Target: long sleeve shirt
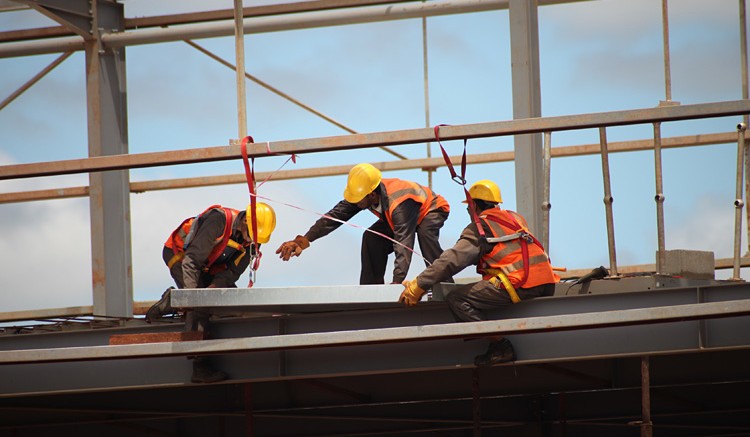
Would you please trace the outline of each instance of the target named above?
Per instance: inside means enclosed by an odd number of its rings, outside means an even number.
[[[412,258],[412,250],[414,246],[420,208],[420,204],[409,199],[398,205],[391,215],[394,226],[393,235],[394,240],[400,243],[393,245],[395,256],[393,275],[393,283],[400,283],[406,278]],[[327,235],[341,226],[341,222],[322,217],[315,222],[304,236],[311,242]],[[346,222],[363,210],[355,204],[342,200],[325,215]],[[389,208],[387,195],[381,185],[380,190],[380,210],[385,212]],[[381,212],[380,220],[390,227]]]
[[[201,218],[193,225],[197,227],[194,234],[185,251],[185,256],[182,261],[183,282],[185,288],[198,288],[201,274],[207,265],[209,256],[215,245],[217,240],[223,236],[226,219],[224,214],[217,210],[213,210]],[[212,279],[210,285],[221,288],[234,287],[241,274],[248,268],[250,257],[249,250],[236,266],[231,260],[226,263],[227,269],[216,273]],[[244,242],[241,231],[237,225],[245,219],[238,216],[233,225],[231,239],[239,243]]]
[[[458,240],[453,247],[444,251],[440,257],[421,273],[417,277],[417,282],[418,286],[426,290],[438,283],[449,279],[469,266],[478,264],[483,252],[482,245],[487,243],[481,243],[476,224],[472,223],[464,228]]]

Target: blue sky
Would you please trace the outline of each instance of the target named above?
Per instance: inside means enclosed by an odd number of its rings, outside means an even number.
[[[249,35],[245,42],[247,71],[361,133],[425,127],[421,19],[399,21]],[[665,98],[660,0],[600,0],[539,7],[542,108],[544,117],[654,107]],[[235,73],[182,42],[127,47],[129,149],[131,153],[223,146],[237,136]],[[0,312],[91,304],[88,199],[65,199],[0,205],[0,274],[4,282]],[[496,11],[428,18],[430,125],[512,120],[508,11]],[[712,250],[717,257],[730,257],[733,249],[736,143],[663,151],[667,249]],[[0,165],[87,157],[84,55],[78,52],[0,112]],[[669,5],[673,100],[689,104],[741,99],[738,5],[736,0],[672,0]],[[553,159],[550,251],[554,264],[574,269],[608,265],[600,157],[596,156]],[[242,209],[249,199],[245,184],[131,194],[134,296],[139,301],[156,299],[172,281],[161,259],[161,247],[167,235],[181,220],[217,203]],[[265,249],[256,286],[357,284],[361,230],[345,227],[317,242],[301,257],[284,264],[272,254],[280,243],[306,231],[317,216],[275,204],[279,226]],[[656,219],[653,151],[610,155],[618,265],[653,263],[656,246]],[[342,130],[247,81],[248,132],[259,142],[346,134]],[[340,200],[346,178],[341,176],[291,181],[272,181],[260,188],[260,195],[323,213]],[[0,60],[0,98],[4,99],[59,55],[40,55]],[[241,161],[133,170],[130,181],[243,173]],[[462,193],[443,167],[434,175],[434,189],[448,199],[454,210],[440,237],[444,248],[452,246],[468,219],[460,202]],[[392,160],[392,156],[378,149],[305,155],[285,169]],[[501,184],[506,209],[516,209],[514,168],[512,162],[469,166],[468,181],[490,178]],[[206,1],[163,2],[125,0],[127,18],[200,10]],[[663,124],[663,136],[734,131],[739,116],[719,119]],[[88,184],[86,175],[0,181],[1,193]],[[36,12],[0,13],[0,31],[55,24]],[[552,146],[598,143],[597,129],[553,134]],[[469,153],[513,150],[511,137],[470,140]],[[608,141],[653,138],[651,125],[608,129]],[[198,44],[234,63],[234,37],[197,40]],[[385,174],[427,184],[427,175],[412,169]],[[398,152],[413,158],[425,157],[425,144],[394,147]],[[257,159],[257,171],[276,170],[284,158]],[[375,219],[368,213],[360,213],[352,222],[367,227]],[[461,141],[443,143],[452,155],[461,153]],[[232,9],[232,1],[216,1],[211,8]],[[410,277],[419,273],[422,264],[414,260]],[[433,143],[432,156],[440,154]]]

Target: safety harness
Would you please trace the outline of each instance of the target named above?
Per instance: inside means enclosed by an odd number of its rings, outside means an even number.
[[[229,247],[240,253],[232,260],[237,266],[246,253],[245,246],[231,239],[232,227],[234,219],[234,215],[231,209],[223,207],[220,205],[212,205],[200,214],[196,216],[184,220],[171,234],[168,242],[174,254],[167,263],[168,267],[171,269],[173,265],[183,260],[185,256],[185,250],[189,245],[195,233],[197,226],[193,226],[202,216],[215,209],[220,210],[224,213],[225,219],[225,224],[222,236],[218,238],[212,250],[209,255],[203,271],[213,275],[221,271],[226,270],[227,266],[225,262],[219,263],[215,262],[225,253],[225,249]]]
[[[470,216],[476,225],[481,240],[493,245],[498,243],[516,240],[520,240],[524,270],[524,275],[519,285],[520,289],[529,277],[529,258],[528,243],[536,244],[544,251],[543,246],[534,236],[526,231],[516,220],[511,217],[512,223],[494,216],[488,216],[484,218],[493,221],[514,231],[515,233],[498,237],[487,237],[480,219],[475,210],[475,203],[466,186],[466,153],[467,139],[463,138],[463,152],[461,162],[461,175],[457,174],[450,158],[440,141],[439,128],[448,125],[443,124],[434,126],[434,133],[445,162],[453,180],[463,187]],[[502,286],[508,293],[513,303],[517,303],[521,301],[514,287],[505,273],[495,269],[487,272],[494,274],[488,281],[498,289]]]

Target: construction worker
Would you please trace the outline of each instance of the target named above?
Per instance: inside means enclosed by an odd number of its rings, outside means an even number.
[[[171,233],[163,247],[163,257],[178,288],[236,288],[236,282],[247,268],[252,265],[251,279],[256,267],[253,263],[258,257],[258,250],[261,244],[268,242],[276,224],[275,212],[268,204],[258,202],[255,208],[255,224],[257,231],[257,239],[254,234],[250,204],[244,211],[213,205],[197,216],[186,219]],[[217,382],[228,378],[225,373],[211,368],[208,357],[194,357],[192,382]],[[209,317],[207,312],[196,310],[189,310],[185,316],[185,330],[207,332]],[[160,300],[147,311],[146,321],[150,323],[165,315],[175,313],[170,306],[170,288],[165,291]]]
[[[325,215],[339,221],[324,217],[316,221],[304,236],[298,235],[292,240],[283,243],[276,251],[284,261],[299,255],[314,241],[328,234],[363,210],[369,210],[379,218],[369,229],[394,239],[398,244],[371,232],[364,232],[362,239],[360,284],[383,284],[389,253],[396,252],[392,283],[400,283],[405,279],[409,269],[416,235],[423,257],[430,263],[443,252],[439,242],[439,231],[448,217],[450,208],[446,200],[429,189],[416,183],[399,179],[382,178],[381,172],[371,164],[361,163],[350,169],[343,199]]]
[[[554,295],[555,284],[561,280],[554,272],[544,249],[530,233],[526,221],[520,214],[497,207],[502,201],[500,188],[491,180],[481,180],[471,186],[469,193],[474,202],[468,206],[472,221],[463,231],[455,246],[448,249],[430,266],[411,281],[404,281],[405,288],[398,300],[408,306],[416,305],[426,290],[452,276],[471,265],[475,265],[483,280],[459,286],[445,297],[455,319],[459,322],[481,321],[485,319],[483,311],[542,296]],[[476,366],[489,365],[515,360],[516,356],[511,342],[501,336],[490,337],[490,343],[487,352],[474,358]],[[482,232],[477,225],[477,221],[482,224]]]

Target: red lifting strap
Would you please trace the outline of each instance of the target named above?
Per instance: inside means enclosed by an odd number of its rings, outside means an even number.
[[[476,225],[481,238],[486,238],[483,227],[476,213],[473,199],[466,188],[466,180],[465,176],[466,172],[466,153],[467,139],[464,139],[464,146],[461,165],[461,174],[457,175],[452,162],[439,139],[439,130],[440,126],[449,126],[444,124],[434,126],[435,138],[439,145],[445,162],[453,180],[457,183],[462,186],[465,193],[466,200],[470,215]]]
[[[256,253],[258,253],[257,243],[255,237],[257,234],[257,218],[255,213],[256,209],[256,196],[255,187],[254,164],[254,158],[252,158],[253,165],[251,166],[248,159],[247,148],[247,142],[254,142],[251,136],[247,136],[241,140],[241,150],[250,197],[250,203],[251,207],[250,216],[251,226],[253,237],[253,245]]]

